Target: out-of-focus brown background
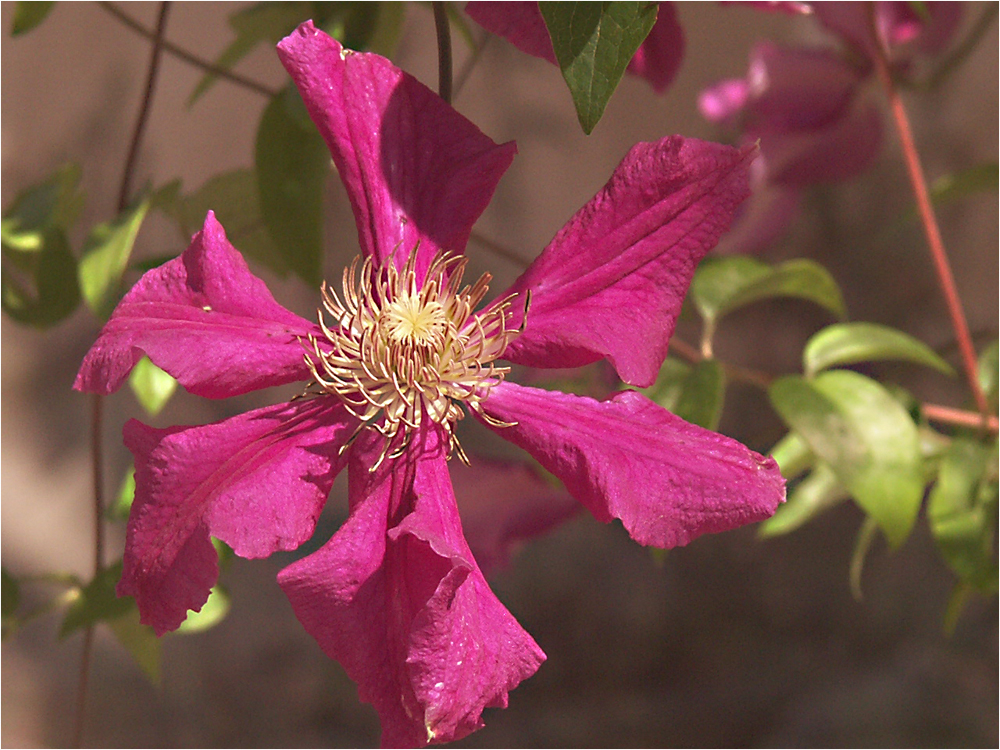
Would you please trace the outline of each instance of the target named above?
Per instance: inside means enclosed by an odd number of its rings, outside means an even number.
[[[942,635],[941,618],[953,582],[921,524],[896,555],[877,542],[864,573],[864,602],[850,598],[846,568],[862,516],[847,503],[786,538],[760,543],[751,529],[699,540],[658,560],[630,541],[619,525],[603,526],[584,514],[526,548],[494,581],[495,591],[550,657],[537,674],[512,693],[508,710],[486,712],[487,728],[460,743],[471,746],[899,746],[997,746],[997,600],[973,599],[951,639]],[[357,746],[378,742],[375,711],[358,702],[354,686],[301,629],[274,580],[288,555],[265,561],[237,561],[226,575],[234,606],[224,624],[204,634],[165,640],[162,685],[152,687],[109,633],[99,632],[91,682],[86,743],[98,746]],[[679,7],[688,47],[680,77],[663,97],[627,76],[591,137],[582,136],[557,69],[493,39],[455,104],[496,141],[517,140],[519,153],[477,229],[530,259],[603,183],[631,144],[671,134],[718,136],[695,112],[695,94],[711,81],[745,74],[748,48],[755,40],[820,41],[813,23],[740,6],[702,3]],[[21,39],[10,38],[13,3],[2,7],[2,202],[6,208],[18,192],[69,160],[81,162],[87,202],[82,227],[111,218],[131,130],[139,105],[150,45],[92,3],[59,4],[41,27]],[[19,576],[58,570],[90,574],[91,550],[87,398],[69,391],[73,376],[97,329],[83,310],[68,322],[41,334],[2,320],[2,541],[4,566]],[[898,326],[947,351],[951,334],[923,240],[912,226],[885,231],[910,203],[896,142],[890,130],[880,165],[859,181],[811,192],[804,217],[769,258],[814,257],[828,266],[842,284],[852,317]],[[223,81],[189,110],[184,105],[201,72],[165,55],[135,183],[182,178],[188,191],[216,173],[252,164],[254,133],[265,100]],[[65,745],[70,739],[81,637],[57,641],[57,617],[31,624],[3,646],[2,745]],[[995,23],[976,53],[942,90],[906,97],[930,178],[997,158],[997,33]],[[972,329],[988,340],[997,330],[997,197],[987,192],[941,210],[944,233]],[[806,304],[761,304],[724,323],[718,349],[729,360],[777,373],[797,371],[802,343],[829,319]],[[176,3],[170,13],[168,39],[212,60],[232,38],[225,19],[238,5]],[[765,451],[782,431],[759,392],[735,385],[722,429]],[[429,7],[409,5],[396,63],[435,87],[436,55]],[[153,424],[205,423],[289,394],[266,392],[221,403],[179,394]],[[329,200],[327,276],[332,279],[357,249],[353,216],[334,175]],[[140,408],[126,390],[106,402],[107,492],[113,493],[127,462],[119,427]],[[903,366],[882,371],[926,399],[961,406],[961,385]],[[184,246],[173,227],[155,215],[141,231],[137,253],[154,257]],[[275,87],[287,80],[272,50],[260,48],[238,70]],[[278,281],[265,275],[281,302],[308,317],[317,293],[294,280]],[[520,269],[473,244],[473,273],[491,268],[500,290]],[[344,511],[337,500],[316,534],[319,542],[332,534]],[[151,28],[156,4],[128,3],[123,9]],[[677,334],[694,342],[698,330],[684,323]],[[121,529],[114,530],[109,555],[120,553]],[[458,69],[469,53],[455,38]],[[966,22],[983,8],[972,4]]]

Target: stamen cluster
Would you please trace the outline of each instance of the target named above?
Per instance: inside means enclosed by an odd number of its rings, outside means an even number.
[[[385,436],[385,447],[373,470],[383,461],[396,437],[402,433],[404,440],[388,457],[401,455],[414,431],[428,418],[446,429],[450,447],[467,464],[468,460],[454,434],[454,425],[464,417],[462,403],[492,424],[496,422],[483,413],[480,405],[510,369],[493,365],[520,330],[508,327],[513,294],[477,314],[475,310],[487,293],[491,276],[485,273],[475,284],[460,288],[468,258],[440,252],[434,257],[419,286],[415,269],[416,252],[411,254],[402,272],[391,262],[377,268],[369,257],[358,268],[360,258],[355,258],[343,276],[343,300],[325,284],[322,290],[323,308],[334,323],[327,325],[322,309],[317,312],[325,342],[311,336],[306,362],[318,386],[326,393],[336,394],[361,423],[355,436],[368,426]]]

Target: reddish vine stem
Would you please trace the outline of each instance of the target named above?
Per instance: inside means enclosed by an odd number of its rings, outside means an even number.
[[[118,212],[127,209],[132,179],[144,131],[148,120],[163,44],[170,2],[161,2],[148,70],[145,90],[133,133],[120,184],[118,199]],[[94,394],[92,400],[91,429],[91,445],[93,480],[94,538],[94,577],[100,576],[104,568],[104,517],[102,428],[103,420],[103,395]],[[74,747],[82,747],[84,732],[90,662],[93,649],[94,625],[90,624],[85,628],[80,667],[74,731]]]
[[[924,415],[928,420],[972,428],[980,428],[984,426],[983,416],[976,413],[944,406],[932,404],[922,404],[921,409]],[[989,415],[985,422],[985,427],[989,432],[996,433],[1000,430],[1000,423],[995,416]]]
[[[905,162],[932,257],[958,344],[967,381],[983,423],[987,422],[989,410],[985,395],[978,381],[976,355],[966,319],[932,204],[907,113],[890,71],[887,52],[876,27],[874,4],[869,2],[869,15],[870,29],[874,39],[874,61],[877,73],[884,89],[900,139]]]

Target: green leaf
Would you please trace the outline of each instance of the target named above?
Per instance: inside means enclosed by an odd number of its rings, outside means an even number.
[[[708,359],[700,362],[692,368],[685,380],[674,410],[675,414],[685,420],[711,430],[716,430],[721,416],[725,393],[726,383],[724,370],[717,361]]]
[[[20,602],[20,585],[17,579],[11,575],[6,568],[1,568],[0,573],[0,581],[2,581],[2,588],[0,588],[0,597],[2,597],[2,636],[5,640],[16,627],[16,615]]]
[[[59,634],[60,638],[64,638],[76,630],[97,622],[118,619],[136,605],[131,597],[118,598],[114,589],[122,574],[122,562],[118,561],[115,565],[105,569],[81,590],[78,595],[68,608]]]
[[[957,437],[942,462],[937,481],[931,491],[928,506],[928,520],[938,548],[948,565],[962,581],[982,591],[996,591],[998,576],[995,551],[997,520],[997,451],[995,442],[991,448],[968,438]]]
[[[997,408],[998,386],[1000,364],[998,364],[998,343],[995,339],[980,355],[978,363],[978,380],[994,412]]]
[[[111,222],[99,224],[92,229],[85,243],[79,267],[80,286],[84,299],[91,310],[99,319],[107,319],[118,300],[122,277],[127,267],[138,232],[150,206],[150,198],[145,198],[132,208],[126,210]]]
[[[109,505],[106,514],[109,520],[119,522],[127,520],[130,514],[130,510],[134,500],[135,494],[135,471],[134,466],[130,466],[124,476],[117,495],[113,503]]]
[[[322,189],[329,170],[330,158],[324,142],[308,118],[303,104],[295,88],[287,88],[283,94],[274,98],[265,110],[258,129],[256,144],[256,171],[262,217],[271,239],[288,268],[310,285],[319,286],[321,279],[322,236]]]
[[[177,634],[190,634],[205,631],[219,624],[227,615],[231,606],[231,601],[227,592],[222,586],[217,584],[212,589],[208,599],[199,611],[189,611],[187,617],[176,630]]]
[[[787,481],[793,479],[811,467],[815,462],[815,457],[808,445],[800,436],[793,432],[789,432],[771,451],[771,455],[777,462],[783,476]]]
[[[108,624],[118,640],[134,659],[153,685],[159,685],[161,676],[161,641],[155,634],[152,628],[140,623],[138,609],[134,604],[124,614],[117,618],[109,620]]]
[[[80,302],[77,261],[70,251],[65,235],[61,229],[54,227],[45,231],[38,251],[18,258],[5,247],[3,254],[4,263],[0,276],[0,296],[3,310],[13,319],[21,323],[42,327],[51,326],[72,314]]]
[[[4,212],[0,227],[0,238],[5,248],[26,253],[43,250],[46,233],[55,228],[65,232],[71,227],[79,215],[84,201],[83,195],[78,189],[81,173],[79,165],[67,162],[45,181],[29,188],[19,194],[10,208]]]
[[[601,117],[628,64],[655,24],[658,3],[622,2],[540,2],[539,7],[550,35],[557,60],[572,97],[583,132],[590,134]]]
[[[226,229],[227,237],[245,256],[262,264],[283,277],[288,273],[288,265],[271,240],[260,214],[260,205],[256,174],[253,170],[241,169],[219,174],[209,179],[195,192],[179,197],[173,203],[163,205],[162,209],[178,223],[183,240],[187,243],[193,234],[201,229],[208,211],[213,210],[218,220]]]
[[[259,44],[265,42],[272,46],[293,31],[299,23],[311,17],[311,3],[303,2],[265,2],[256,4],[232,14],[229,18],[229,25],[236,33],[236,37],[215,61],[215,67],[229,70],[255,48]],[[217,81],[217,76],[209,72],[201,79],[189,98],[189,107]]]
[[[757,260],[742,255],[707,259],[699,265],[691,286],[691,296],[697,309],[709,327],[713,327],[719,318],[736,309],[760,300],[776,297],[792,297],[814,302],[840,318],[846,315],[842,295],[836,283],[826,270],[813,261],[801,259],[788,261],[773,268]]]
[[[683,390],[684,383],[691,371],[691,366],[674,357],[668,356],[662,365],[654,385],[642,390],[644,394],[653,401],[669,411],[673,412]]]
[[[807,377],[812,377],[818,372],[827,368],[867,361],[894,360],[904,360],[925,365],[949,375],[955,375],[953,368],[924,343],[903,332],[886,326],[870,323],[842,323],[828,326],[810,338],[803,352],[804,371]]]
[[[996,192],[998,188],[998,179],[1000,179],[1000,171],[996,162],[989,162],[976,165],[956,173],[944,176],[936,180],[931,187],[930,196],[933,202],[938,205],[949,203],[971,194],[979,192]]]
[[[859,530],[849,568],[849,574],[850,586],[853,598],[859,602],[863,599],[861,580],[865,561],[873,543],[879,526],[876,520],[870,516],[866,517]]]
[[[908,537],[918,513],[923,492],[922,459],[917,428],[910,416],[885,388],[874,381],[851,371],[836,370],[822,373],[810,382],[800,376],[787,376],[774,382],[770,390],[771,401],[783,420],[805,440],[816,455],[827,463],[861,508],[876,520],[894,549]]]
[[[55,3],[51,2],[34,1],[28,2],[20,1],[15,3],[14,17],[11,34],[17,36],[26,33],[39,25],[48,15]]]
[[[129,385],[139,402],[150,416],[155,416],[162,410],[177,388],[177,380],[158,367],[145,356],[135,366],[129,376]]]
[[[957,627],[958,621],[974,589],[967,584],[960,581],[953,589],[952,593],[946,606],[942,624],[944,633],[949,638],[953,636]]]
[[[809,475],[796,484],[783,505],[779,506],[775,514],[758,526],[758,537],[767,538],[786,534],[797,529],[824,511],[838,504],[850,495],[830,467],[824,463],[819,463]]]

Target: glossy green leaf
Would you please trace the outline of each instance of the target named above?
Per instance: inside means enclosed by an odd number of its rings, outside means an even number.
[[[129,376],[129,385],[136,398],[150,416],[156,416],[163,408],[177,389],[177,380],[155,365],[145,355],[135,366]]]
[[[998,391],[998,380],[1000,380],[1000,364],[998,364],[998,342],[995,340],[980,353],[978,364],[978,380],[995,413],[997,407]]]
[[[138,609],[134,604],[124,614],[117,618],[109,620],[108,624],[117,639],[129,653],[153,685],[159,685],[161,676],[161,641],[150,627],[140,623]]]
[[[785,503],[779,507],[773,516],[759,525],[758,534],[762,539],[786,534],[799,528],[824,511],[835,506],[847,498],[849,494],[832,469],[826,463],[819,463],[809,475],[796,484],[789,494]]]
[[[742,255],[707,259],[699,265],[691,286],[691,296],[698,311],[708,324],[713,325],[719,318],[738,308],[763,299],[779,297],[792,297],[814,302],[842,319],[846,313],[840,289],[828,272],[815,262],[803,259],[787,261],[773,268],[757,260]]]
[[[949,375],[955,375],[953,368],[924,343],[901,331],[882,325],[861,322],[835,324],[826,327],[810,338],[803,352],[804,370],[808,378],[827,368],[868,361],[903,360],[925,365]]]
[[[87,237],[79,267],[80,287],[85,301],[95,315],[101,319],[107,318],[118,301],[122,278],[127,266],[140,228],[150,206],[150,200],[146,198],[124,212],[113,221],[95,226]]]
[[[683,383],[683,387],[674,409],[675,414],[685,420],[711,430],[717,429],[723,408],[726,384],[725,374],[721,365],[715,360],[703,360],[693,367]]]
[[[900,404],[877,382],[851,371],[836,370],[822,373],[810,382],[800,376],[788,376],[775,381],[770,390],[771,401],[783,420],[805,440],[816,455],[827,463],[861,508],[875,519],[893,548],[898,547],[908,536],[918,513],[923,492],[922,460],[917,426]]]
[[[19,1],[15,3],[14,16],[11,34],[17,36],[28,32],[36,27],[45,20],[55,3],[50,1]]]
[[[321,280],[323,184],[329,171],[330,158],[324,142],[309,119],[298,93],[291,87],[273,100],[264,111],[257,133],[256,148],[256,172],[262,217],[271,239],[288,268],[310,285],[319,286]]]
[[[691,371],[691,366],[674,357],[668,356],[661,367],[656,381],[651,387],[643,389],[643,393],[649,398],[667,410],[673,412],[682,392],[684,383]]]
[[[94,579],[79,591],[78,595],[68,608],[60,630],[60,638],[64,638],[76,630],[100,621],[110,621],[121,617],[136,606],[134,600],[128,597],[118,598],[114,589],[122,575],[122,564],[120,560],[114,565],[104,570]]]
[[[815,457],[807,443],[800,436],[793,432],[790,432],[772,448],[770,455],[777,461],[783,477],[787,480],[793,479],[811,467],[815,462]]]
[[[0,238],[5,249],[14,250],[24,253],[37,252],[43,250],[46,232],[54,228],[66,231],[72,226],[82,209],[84,198],[78,187],[81,176],[81,170],[78,164],[66,163],[45,181],[29,188],[19,194],[10,208],[4,212],[0,227]]]
[[[135,494],[135,471],[134,466],[130,466],[122,480],[119,490],[114,500],[108,507],[106,514],[109,520],[116,522],[126,521],[128,519]]]
[[[3,252],[3,267],[0,273],[0,295],[3,310],[13,319],[21,323],[41,327],[48,327],[64,319],[74,312],[80,301],[77,260],[70,251],[65,235],[61,229],[54,227],[47,230],[42,237],[40,249],[29,254],[18,254],[5,248]]]
[[[187,618],[181,623],[176,632],[180,634],[190,634],[205,631],[219,624],[227,615],[231,606],[231,601],[227,592],[222,586],[217,584],[212,589],[208,599],[199,611],[189,611]]]
[[[658,3],[620,2],[540,2],[539,6],[551,38],[555,55],[574,102],[580,123],[585,133],[590,134],[601,117],[628,64],[655,24]]]
[[[954,440],[941,465],[937,481],[931,491],[928,506],[928,520],[937,545],[946,562],[962,581],[983,591],[995,591],[997,587],[996,541],[997,521],[997,445],[986,446],[972,439],[959,437]]]

